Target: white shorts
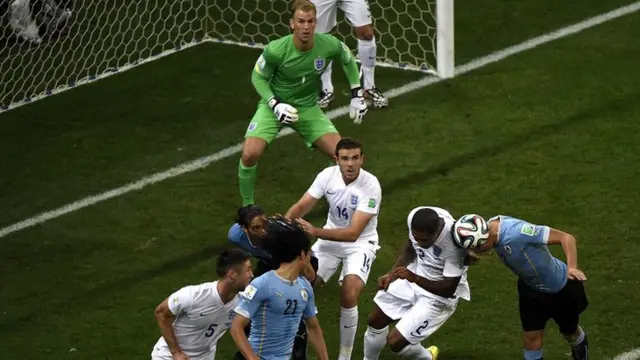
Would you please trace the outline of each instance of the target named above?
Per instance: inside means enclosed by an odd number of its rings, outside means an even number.
[[[151,354],[151,360],[173,360],[173,357],[168,347],[169,346],[159,346],[157,343]],[[203,356],[198,357],[194,357],[190,356],[189,359],[192,360],[215,360],[216,348],[214,348],[210,353]]]
[[[326,284],[342,263],[342,270],[338,281],[340,286],[345,276],[350,275],[357,275],[366,285],[371,269],[372,265],[376,257],[376,252],[379,247],[375,245],[362,244],[358,243],[342,243],[320,239],[313,245],[312,249],[318,260],[318,268],[317,275],[321,277]]]
[[[417,344],[429,337],[436,331],[452,316],[456,309],[458,300],[452,300],[446,299],[436,296],[425,296],[414,291],[410,283],[407,280],[399,279],[392,282],[386,292],[383,290],[378,291],[374,299],[378,307],[389,317],[393,320],[401,320],[396,324],[396,328],[410,344]]]
[[[345,17],[352,27],[359,27],[372,24],[372,19],[369,5],[367,0],[311,0],[316,7],[317,15],[316,33],[329,33],[337,24],[337,9],[339,8],[344,12]]]

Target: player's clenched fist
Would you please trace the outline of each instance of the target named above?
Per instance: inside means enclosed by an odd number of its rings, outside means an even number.
[[[279,122],[286,125],[290,125],[298,120],[298,113],[297,109],[290,105],[285,103],[280,102],[277,98],[273,97],[268,102],[269,106],[270,106]]]
[[[360,124],[364,118],[368,110],[368,108],[365,101],[364,96],[363,90],[359,87],[358,87],[351,90],[352,96],[350,104],[350,112],[349,110],[350,117],[356,124]]]

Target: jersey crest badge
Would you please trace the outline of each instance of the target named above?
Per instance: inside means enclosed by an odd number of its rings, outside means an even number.
[[[433,252],[436,257],[440,257],[440,256],[442,253],[442,248],[438,247],[440,246],[433,245],[432,248],[433,248]]]
[[[317,58],[314,60],[314,64],[315,70],[320,71],[324,69],[325,61],[325,59],[323,58]]]
[[[351,205],[356,206],[358,204],[358,200],[359,200],[357,195],[351,195],[350,200]]]
[[[250,123],[248,127],[248,131],[250,132],[255,130],[257,126],[257,123]]]
[[[252,300],[256,293],[257,289],[251,285],[248,285],[242,294],[242,296],[249,300]]]
[[[301,288],[300,293],[304,301],[308,301],[308,295],[306,289],[302,289]]]
[[[371,208],[375,208],[376,204],[376,200],[374,198],[370,198],[368,203],[368,207]]]
[[[525,235],[532,236],[534,236],[535,232],[535,229],[533,225],[529,224],[524,224],[521,229],[521,233]]]

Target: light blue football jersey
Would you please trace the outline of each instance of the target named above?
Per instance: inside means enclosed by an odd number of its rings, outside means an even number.
[[[553,256],[546,245],[549,237],[550,228],[546,226],[535,225],[513,217],[499,215],[489,220],[499,218],[500,223],[497,242],[493,247],[504,264],[508,267],[522,280],[532,288],[541,292],[550,293],[556,293],[564,287],[567,281],[567,264]]]
[[[312,286],[306,278],[300,276],[294,281],[285,280],[277,275],[275,271],[270,271],[254,279],[241,295],[240,304],[235,308],[235,312],[251,320],[251,329],[249,339],[251,346],[261,360],[290,360],[295,337],[301,320],[315,316],[317,313]]]

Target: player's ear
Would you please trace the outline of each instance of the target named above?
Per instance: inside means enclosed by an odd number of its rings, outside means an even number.
[[[290,27],[293,31],[294,27],[294,21],[293,16],[290,20]]]

